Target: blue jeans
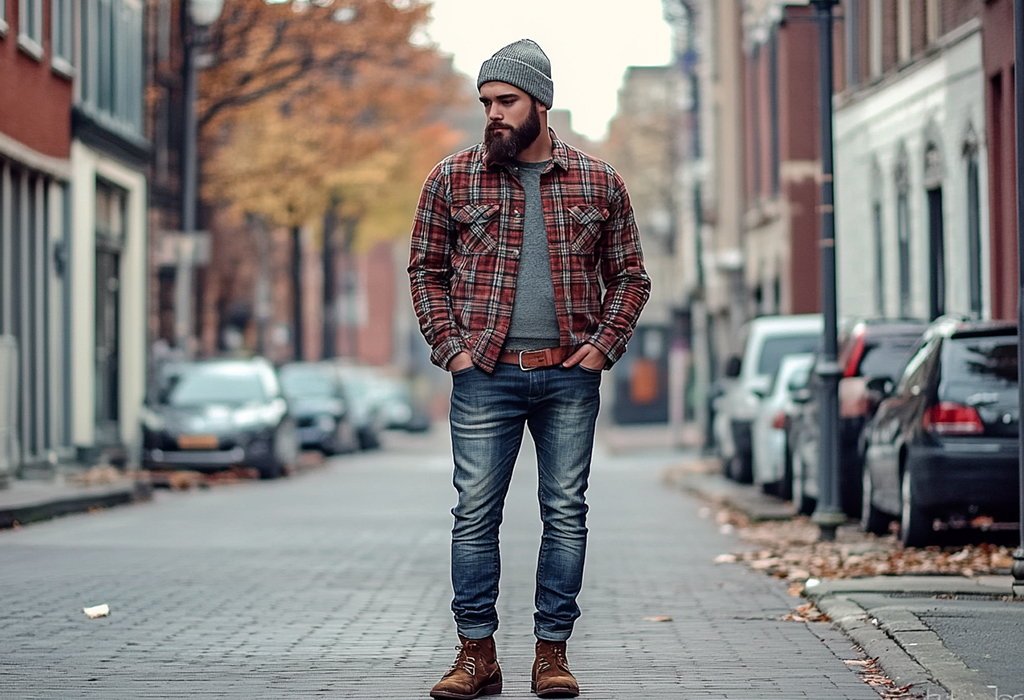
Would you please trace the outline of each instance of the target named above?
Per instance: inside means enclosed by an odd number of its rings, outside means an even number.
[[[495,605],[500,574],[499,531],[505,498],[522,441],[524,426],[528,426],[537,448],[540,508],[543,530],[536,575],[534,630],[537,637],[549,641],[567,640],[580,613],[576,600],[581,587],[587,537],[585,492],[588,484],[602,373],[577,366],[569,369],[551,368],[524,372],[515,365],[500,363],[491,376],[474,367],[454,372],[450,419],[454,460],[454,482],[458,495],[452,539],[453,610],[459,634],[467,638],[486,638],[499,627]]]

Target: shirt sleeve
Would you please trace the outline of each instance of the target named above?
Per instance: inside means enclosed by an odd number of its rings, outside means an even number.
[[[628,194],[621,179],[615,173],[613,195],[611,199],[609,215],[605,223],[600,261],[601,276],[606,289],[602,305],[601,320],[595,332],[587,342],[601,350],[611,362],[617,361],[624,352],[643,308],[650,294],[651,282],[645,269],[638,231]]]
[[[452,312],[450,296],[450,282],[452,277],[451,256],[451,244],[454,228],[450,215],[449,193],[449,178],[443,162],[431,172],[423,186],[414,221],[411,239],[410,263],[408,268],[414,309],[418,319],[421,332],[431,348],[431,362],[446,369],[450,361],[465,348]]]

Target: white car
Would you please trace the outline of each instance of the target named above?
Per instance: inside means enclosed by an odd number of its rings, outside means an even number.
[[[791,479],[788,467],[786,422],[796,406],[793,397],[794,392],[804,388],[816,356],[811,353],[801,353],[784,357],[775,375],[769,392],[762,402],[752,427],[752,455],[753,481],[766,492],[787,498]]]
[[[726,469],[726,475],[739,482],[750,483],[753,477],[752,466],[751,429],[761,403],[784,356],[793,354],[815,352],[820,345],[823,332],[823,318],[821,314],[767,316],[754,319],[745,326],[742,358],[735,356],[729,359],[725,374],[732,380],[723,395],[716,399],[713,427],[719,454]]]

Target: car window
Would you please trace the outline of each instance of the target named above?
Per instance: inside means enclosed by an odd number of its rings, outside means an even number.
[[[942,378],[941,399],[949,401],[968,403],[968,398],[984,393],[992,394],[990,403],[1016,397],[1018,376],[1017,357],[1017,338],[1012,336],[955,338],[947,341],[942,366]]]
[[[906,335],[881,338],[866,342],[863,354],[856,370],[858,376],[871,377],[887,377],[894,378],[898,376],[909,356],[919,339],[921,335]]]
[[[821,334],[816,332],[808,335],[778,336],[772,336],[765,339],[758,364],[757,373],[763,375],[774,375],[777,371],[783,357],[787,355],[814,352],[820,343]]]
[[[906,364],[898,389],[898,393],[906,393],[912,386],[921,385],[932,364],[928,360],[941,342],[941,338],[935,337],[921,345]]]
[[[160,398],[160,402],[172,406],[198,406],[210,404],[241,404],[266,401],[267,397],[260,375],[251,367],[209,366],[199,366],[184,369],[171,380]]]
[[[336,396],[336,388],[335,379],[328,370],[316,368],[286,368],[281,371],[280,378],[284,393],[291,397],[314,398],[327,398]]]

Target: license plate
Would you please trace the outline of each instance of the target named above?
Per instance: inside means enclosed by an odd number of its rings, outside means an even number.
[[[187,450],[217,449],[219,445],[218,439],[216,435],[182,435],[178,437],[178,444],[179,448]]]

